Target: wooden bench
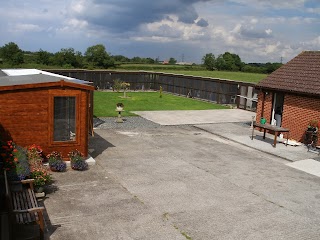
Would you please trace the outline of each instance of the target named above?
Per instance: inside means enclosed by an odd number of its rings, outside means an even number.
[[[6,190],[6,197],[10,220],[12,224],[13,231],[13,235],[17,236],[21,232],[23,228],[31,229],[30,227],[31,225],[35,226],[38,230],[38,236],[34,237],[37,238],[44,239],[44,221],[43,212],[45,208],[38,205],[37,199],[36,199],[33,185],[34,179],[29,179],[20,181],[14,183],[20,189],[14,189],[9,183],[7,177],[6,171],[4,171],[5,184]]]
[[[274,138],[273,147],[276,147],[277,141],[277,137],[278,133],[285,132],[287,132],[287,138],[285,146],[286,145],[287,147],[289,136],[289,131],[291,130],[284,128],[275,126],[268,123],[262,124],[257,122],[253,122],[252,124],[253,126],[251,139],[253,140],[254,131],[255,127],[258,127],[263,129],[264,131],[263,139],[265,139],[266,135],[266,130],[269,130],[274,132],[275,133]]]

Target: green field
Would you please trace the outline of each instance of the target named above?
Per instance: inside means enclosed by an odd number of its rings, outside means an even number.
[[[131,71],[135,71],[142,70],[146,71],[163,72],[168,73],[181,74],[195,76],[215,78],[231,80],[247,82],[253,83],[257,83],[261,80],[268,76],[265,74],[241,72],[214,71],[208,71],[203,67],[198,65],[192,66],[171,65],[151,64],[122,64],[114,70],[126,71],[124,70]]]
[[[229,107],[212,103],[202,101],[163,93],[162,99],[158,96],[160,96],[159,92],[131,92],[127,93],[128,98],[123,98],[123,93],[110,92],[94,91],[94,115],[97,117],[113,117],[117,116],[116,108],[116,104],[120,102],[124,104],[124,109],[123,116],[134,116],[134,114],[129,111],[146,111],[169,110],[196,110],[219,109],[228,109]]]
[[[241,81],[246,82],[257,83],[261,80],[268,76],[266,75],[268,74],[249,73],[241,72],[235,72],[215,71],[183,71],[177,70],[173,71],[169,70],[164,70],[161,72],[180,74],[196,76],[206,77],[223,79]]]
[[[185,70],[189,71],[190,70],[195,71],[199,70],[200,71],[204,71],[206,70],[205,67],[204,67],[200,65],[179,65],[161,64],[120,64],[122,65],[117,65],[116,69],[119,70],[129,70],[134,71],[138,70],[153,71],[172,70]]]

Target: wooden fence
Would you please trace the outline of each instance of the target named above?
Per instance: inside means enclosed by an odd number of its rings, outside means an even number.
[[[114,80],[118,79],[130,83],[130,90],[159,90],[161,85],[164,91],[176,94],[197,98],[214,102],[221,104],[235,104],[239,108],[254,111],[256,110],[257,102],[257,96],[258,90],[255,89],[255,84],[237,81],[203,77],[191,76],[179,74],[174,74],[154,72],[140,71],[125,72],[119,71],[91,70],[53,70],[51,69],[46,71],[74,78],[93,82],[94,86],[99,89],[112,89]]]

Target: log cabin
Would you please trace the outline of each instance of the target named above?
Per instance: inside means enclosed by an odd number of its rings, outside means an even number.
[[[86,158],[88,155],[88,148],[89,132],[92,131],[93,105],[93,92],[94,88],[89,82],[49,73],[41,71],[34,71],[29,74],[24,75],[23,70],[19,71],[0,70],[0,137],[7,139],[11,139],[20,146],[25,147],[35,144],[40,145],[45,155],[55,151],[61,152],[66,161],[69,152],[76,149],[83,153]]]

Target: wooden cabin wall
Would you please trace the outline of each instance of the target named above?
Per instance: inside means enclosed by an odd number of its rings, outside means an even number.
[[[47,143],[47,133],[48,127],[47,123],[48,119],[48,95],[46,94],[47,90],[35,90],[31,91],[16,91],[0,92],[0,123],[3,129],[9,133],[15,142],[19,145],[25,146],[34,143],[45,146]]]

